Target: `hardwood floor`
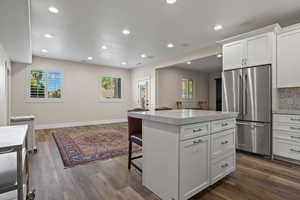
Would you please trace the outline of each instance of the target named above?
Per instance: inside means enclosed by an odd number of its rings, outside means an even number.
[[[60,155],[52,135],[46,131],[41,131],[38,134],[38,153],[33,155],[31,159],[32,182],[31,186],[37,190],[37,200],[144,200],[155,200],[159,199],[147,189],[141,185],[141,175],[135,170],[127,171],[127,157],[125,156],[103,161],[98,161],[72,168],[64,169]],[[242,153],[237,153],[237,170],[222,181],[193,197],[193,200],[201,199],[202,200],[300,200],[300,166],[278,161],[272,161],[258,157]]]

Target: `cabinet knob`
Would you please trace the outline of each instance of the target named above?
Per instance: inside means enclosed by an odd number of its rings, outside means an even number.
[[[227,126],[229,124],[225,122],[226,123],[222,123],[222,127]]]

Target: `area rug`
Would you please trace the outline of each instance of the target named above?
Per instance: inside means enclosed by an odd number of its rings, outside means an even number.
[[[79,127],[57,129],[53,129],[52,133],[53,135],[59,150],[65,167],[73,167],[77,165],[84,164],[93,161],[98,160],[102,160],[124,155],[128,155],[128,129],[127,123],[121,123],[115,124],[102,125]],[[138,145],[133,144],[133,152],[138,152],[140,149]]]

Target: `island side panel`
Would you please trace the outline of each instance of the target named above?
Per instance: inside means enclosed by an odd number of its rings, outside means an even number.
[[[151,121],[143,120],[143,168],[142,181],[144,186],[145,186],[157,195],[164,200],[178,200],[179,196],[179,169],[178,165],[179,161],[179,126],[165,124]]]

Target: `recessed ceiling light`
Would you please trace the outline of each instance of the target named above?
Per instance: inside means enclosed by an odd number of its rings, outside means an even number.
[[[176,3],[176,0],[167,0],[165,1],[169,4],[173,4]]]
[[[107,46],[103,45],[101,48],[105,50],[107,49]]]
[[[56,14],[60,12],[59,11],[56,7],[51,6],[48,8],[49,12]]]
[[[218,58],[222,58],[222,54],[218,54],[217,56]]]
[[[148,56],[145,54],[141,54],[142,59],[143,58],[146,58]]]
[[[221,25],[216,25],[214,28],[215,32],[216,31],[223,29],[223,26]]]
[[[48,50],[44,49],[40,50],[44,53],[48,53]]]
[[[167,45],[168,48],[173,48],[174,46],[174,44],[172,43],[170,43],[168,44]]]
[[[93,60],[93,57],[89,57],[86,59],[90,60]]]
[[[191,63],[191,61],[188,61],[187,64],[190,65]]]
[[[125,30],[122,30],[122,33],[125,35],[129,35],[130,33],[131,32],[127,29],[123,29]]]
[[[52,38],[55,37],[51,34],[44,34],[44,37],[47,38]]]
[[[123,65],[127,65],[127,63],[125,62],[120,63]]]

